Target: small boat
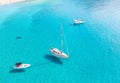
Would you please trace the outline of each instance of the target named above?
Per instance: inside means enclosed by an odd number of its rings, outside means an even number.
[[[23,69],[27,68],[31,66],[31,64],[23,64],[20,62],[19,62],[14,65],[14,69]]]
[[[68,55],[63,52],[60,50],[56,48],[52,48],[50,49],[51,53],[53,53],[55,56],[63,58],[68,58]]]
[[[74,20],[74,24],[76,25],[77,24],[83,24],[84,22],[84,20]]]

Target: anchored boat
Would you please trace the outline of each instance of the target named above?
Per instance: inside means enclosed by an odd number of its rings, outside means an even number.
[[[76,20],[78,19],[74,20],[74,24],[76,25],[78,24],[82,24],[86,21],[82,20]]]
[[[60,34],[61,42],[60,47],[61,45],[61,49],[56,48],[54,47],[50,49],[50,52],[54,54],[56,56],[62,58],[68,58],[69,56],[65,53],[64,53],[62,49],[63,47],[63,41],[62,37],[63,35],[62,30],[62,26],[60,27],[61,33]],[[68,47],[67,50],[68,52]],[[65,37],[64,36],[64,38],[65,38]],[[67,45],[66,46],[67,48]]]
[[[58,57],[64,58],[68,58],[68,55],[63,52],[63,51],[56,48],[51,48],[50,51],[55,55]]]
[[[23,64],[20,62],[19,62],[14,65],[14,69],[23,69],[27,68],[31,66],[31,64]]]

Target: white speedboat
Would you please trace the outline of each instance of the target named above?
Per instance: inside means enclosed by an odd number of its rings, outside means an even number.
[[[19,62],[14,65],[14,69],[23,69],[27,68],[31,66],[31,64],[23,64],[20,62]]]
[[[52,53],[56,56],[62,58],[68,58],[68,55],[63,52],[60,50],[56,48],[52,48],[50,49],[51,53]]]
[[[84,22],[84,20],[74,20],[74,24],[83,24]]]

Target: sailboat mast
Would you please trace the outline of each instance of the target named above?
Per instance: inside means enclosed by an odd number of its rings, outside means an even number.
[[[63,50],[63,44],[62,33],[63,35],[62,28],[62,23],[60,26],[60,49]]]

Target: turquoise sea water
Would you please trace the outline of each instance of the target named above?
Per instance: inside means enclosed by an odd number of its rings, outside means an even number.
[[[57,0],[50,1],[46,0],[44,1],[37,1],[22,3],[17,3],[8,5],[0,6],[0,64],[0,83],[120,83],[120,25],[120,9],[119,0],[65,0],[67,1],[61,0]],[[60,33],[59,29],[61,23],[66,36],[67,43],[69,50],[69,59],[62,59],[56,58],[49,52],[49,48],[54,47],[60,48],[60,37],[59,39]],[[24,70],[18,70],[20,71],[13,70],[13,65],[20,61],[26,63],[30,63],[31,67]],[[73,26],[73,20],[79,18],[85,20],[85,24],[80,25],[76,26]],[[64,51],[67,52],[66,47],[64,47]],[[20,36],[22,39],[15,39]]]

